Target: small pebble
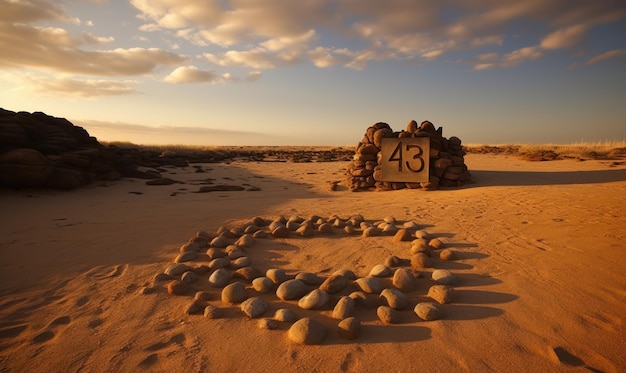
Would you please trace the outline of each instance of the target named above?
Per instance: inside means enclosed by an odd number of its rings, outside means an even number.
[[[434,238],[429,241],[428,245],[432,248],[436,250],[442,249],[444,245],[442,241],[438,238]]]
[[[363,277],[356,280],[355,283],[363,292],[371,294],[379,294],[383,290],[383,286],[379,279],[375,277],[371,277]]]
[[[205,306],[205,305],[204,301],[194,300],[186,307],[185,312],[185,313],[189,315],[198,314],[202,313]]]
[[[318,286],[324,281],[319,276],[313,273],[307,272],[301,272],[297,274],[295,278],[300,280],[306,284],[307,285]]]
[[[264,318],[259,320],[257,325],[260,329],[273,330],[274,330],[278,328],[278,324],[276,321],[271,319]]]
[[[210,304],[208,304],[204,309],[204,317],[211,319],[215,319],[220,318],[223,316],[223,312],[221,308],[216,307]]]
[[[437,284],[446,285],[453,285],[458,283],[458,278],[454,275],[448,270],[444,269],[438,269],[432,272],[432,280],[436,282]]]
[[[399,322],[400,320],[400,315],[399,311],[387,306],[379,306],[377,309],[377,315],[378,317],[383,323],[388,324],[395,324]]]
[[[427,232],[423,230],[417,230],[414,235],[417,239],[428,239],[430,236],[431,235]]]
[[[180,264],[175,264],[167,268],[164,272],[167,275],[173,277],[177,277],[183,274],[183,273],[191,270],[191,267],[183,263],[178,263]]]
[[[247,233],[243,235],[235,242],[235,245],[242,247],[248,247],[252,245],[255,241],[255,240],[251,234],[247,234]]]
[[[412,266],[419,268],[432,268],[434,265],[431,259],[428,255],[425,254],[420,252],[412,256],[411,257],[411,262]]]
[[[307,293],[307,287],[302,281],[295,279],[291,279],[293,280],[288,280],[280,284],[277,289],[276,292],[277,297],[282,300],[293,300],[298,299]]]
[[[178,280],[174,280],[167,285],[167,290],[170,295],[187,295],[191,289],[191,288],[188,284]]]
[[[172,277],[164,273],[157,273],[159,274],[155,275],[154,280],[155,282],[159,282],[172,280]]]
[[[342,296],[337,303],[334,308],[331,316],[335,319],[342,320],[353,315],[355,307],[355,301],[353,298],[346,296]]]
[[[349,294],[349,297],[355,300],[355,304],[361,307],[370,309],[378,306],[378,298],[374,295],[370,294],[360,291],[356,291]]]
[[[318,289],[314,289],[298,300],[298,306],[303,309],[320,309],[326,306],[330,299],[328,293],[322,290]]]
[[[284,270],[275,268],[271,268],[273,269],[268,269],[266,272],[266,277],[273,281],[275,284],[279,284],[287,280],[288,278]]]
[[[251,265],[251,261],[249,257],[245,256],[241,257],[240,257],[231,262],[231,266],[236,269],[242,268]]]
[[[221,295],[221,299],[223,303],[228,304],[233,304],[240,303],[248,299],[248,294],[243,284],[239,282],[234,282],[223,288]]]
[[[412,239],[411,231],[407,229],[403,228],[398,230],[397,231],[393,238],[393,242],[397,242],[408,241]]]
[[[313,319],[306,317],[295,322],[290,328],[288,332],[288,336],[291,341],[296,343],[308,345],[316,345],[321,343],[324,339],[326,335],[326,330],[321,324]]]
[[[441,318],[441,313],[439,307],[435,303],[431,302],[422,302],[415,305],[414,312],[417,316],[426,321],[430,321],[437,320]]]
[[[268,304],[263,298],[257,297],[249,298],[242,302],[240,307],[242,312],[251,318],[255,318],[261,316],[266,312],[268,308]]]
[[[331,234],[335,231],[333,231],[333,227],[331,224],[327,223],[323,223],[318,227],[318,231],[321,233],[326,234]]]
[[[393,272],[392,271],[389,267],[383,264],[377,264],[379,265],[375,265],[371,270],[370,269],[369,276],[378,277],[387,277],[391,276]]]
[[[180,254],[175,258],[174,262],[176,263],[180,263],[192,261],[198,258],[198,253],[195,251],[187,251]]]
[[[226,286],[232,277],[232,273],[228,270],[223,268],[219,268],[213,272],[209,277],[209,284],[215,287],[220,288]]]
[[[211,247],[206,251],[206,255],[211,259],[221,258],[227,256],[227,255],[224,250],[219,248]]]
[[[292,311],[289,309],[282,308],[275,311],[274,318],[275,320],[285,322],[295,322],[298,318],[296,314]]]
[[[399,310],[407,308],[409,305],[409,300],[407,296],[399,290],[394,288],[388,288],[383,290],[380,294],[380,298],[384,304],[392,308]]]
[[[354,317],[348,317],[339,322],[338,327],[338,333],[341,338],[351,340],[357,339],[360,333],[361,324],[358,318]]]
[[[209,267],[211,270],[215,270],[219,268],[226,268],[231,266],[231,262],[228,258],[224,257],[220,257],[212,260],[209,263]]]
[[[337,293],[345,288],[347,284],[346,278],[342,275],[331,275],[320,285],[319,289],[331,294]]]
[[[212,293],[211,293],[208,291],[197,291],[194,296],[194,299],[202,301],[207,301],[212,299],[213,297]]]
[[[429,297],[441,304],[449,303],[453,301],[455,297],[455,293],[454,289],[446,285],[434,285],[429,288],[428,294],[428,298]]]
[[[428,255],[430,254],[431,250],[431,249],[428,245],[427,241],[423,239],[416,239],[411,242],[410,254],[414,255],[420,253],[424,253]]]
[[[271,292],[272,291],[275,284],[269,278],[265,277],[258,277],[252,280],[252,285],[255,291],[256,291],[262,294]]]
[[[234,277],[240,278],[248,281],[252,281],[257,278],[262,276],[262,273],[257,269],[253,267],[249,266],[245,266],[245,267],[237,269],[233,274]],[[272,281],[268,279],[270,282]]]
[[[456,252],[450,249],[443,249],[439,254],[441,260],[449,261],[454,260],[457,258]]]
[[[413,290],[415,286],[415,277],[412,271],[406,268],[398,268],[395,272],[392,280],[392,284],[398,289],[404,292],[409,292]]]
[[[181,277],[181,281],[188,284],[192,284],[198,281],[199,279],[199,277],[195,272],[191,271],[186,271],[188,272],[183,273]]]

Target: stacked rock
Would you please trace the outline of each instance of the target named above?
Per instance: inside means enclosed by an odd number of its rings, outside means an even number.
[[[434,190],[440,187],[458,187],[472,178],[464,161],[465,152],[462,148],[460,139],[456,137],[445,138],[442,134],[442,127],[436,128],[430,121],[424,121],[418,126],[417,122],[412,119],[407,125],[406,129],[400,132],[394,132],[387,123],[379,122],[369,127],[363,138],[357,145],[355,154],[351,163],[346,172],[348,177],[347,184],[352,191],[373,190],[394,190],[407,188],[414,189]],[[408,137],[426,137],[430,139],[429,181],[412,183],[404,182],[388,182],[382,180],[382,169],[380,163],[382,138],[406,138]]]

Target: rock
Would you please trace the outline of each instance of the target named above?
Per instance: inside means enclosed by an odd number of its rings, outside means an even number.
[[[395,309],[400,310],[407,308],[409,305],[409,300],[407,296],[399,290],[392,288],[388,288],[383,290],[380,294],[380,298],[383,304]]]
[[[277,329],[278,328],[278,324],[275,320],[264,318],[265,319],[260,319],[257,324],[260,329],[273,330]]]
[[[370,269],[369,276],[378,277],[388,277],[392,275],[392,270],[388,267],[387,266],[382,264],[377,264],[379,265],[375,265],[371,270]]]
[[[296,314],[292,311],[288,309],[283,308],[275,311],[274,317],[277,321],[288,322],[295,322],[298,318]]]
[[[357,276],[356,275],[352,270],[346,269],[340,269],[336,271],[331,275],[339,275],[345,277],[346,280],[350,280],[352,281],[356,280]]]
[[[454,289],[446,285],[434,285],[429,288],[428,295],[427,296],[441,304],[449,303],[453,301],[455,297],[455,293]]]
[[[355,304],[361,307],[368,308],[373,308],[379,306],[378,299],[375,295],[370,294],[360,291],[356,291],[349,294],[349,297],[355,300]]]
[[[226,257],[227,256],[226,252],[219,248],[214,247],[210,247],[206,252],[206,255],[212,260],[214,259]]]
[[[416,239],[411,242],[411,246],[410,251],[411,255],[414,255],[419,253],[423,253],[427,255],[430,255],[431,249],[426,240],[422,239]]]
[[[376,227],[369,227],[365,229],[364,229],[362,233],[362,237],[370,237],[379,236],[383,233]]]
[[[444,247],[444,243],[438,238],[434,238],[429,241],[428,245],[432,248],[436,250],[442,249]]]
[[[418,224],[414,221],[408,221],[403,224],[403,228],[410,230],[415,231],[419,229],[420,225]]]
[[[341,338],[351,340],[358,338],[360,331],[361,324],[358,318],[354,317],[348,317],[339,322],[338,327],[338,333]]]
[[[268,236],[267,232],[263,231],[264,230],[261,230],[257,231],[252,234],[253,238],[257,239],[266,238]]]
[[[328,303],[330,299],[329,295],[324,290],[315,289],[310,292],[301,298],[298,302],[298,307],[305,309],[320,309],[325,307]]]
[[[417,230],[414,234],[414,237],[415,235],[416,239],[420,239],[427,240],[430,236],[430,234],[424,230]]]
[[[243,234],[234,244],[240,247],[248,247],[252,245],[255,241],[255,240],[251,234]]]
[[[308,345],[313,345],[320,344],[324,339],[326,335],[326,330],[322,325],[313,319],[306,317],[295,322],[290,328],[288,332],[288,338],[293,342]]]
[[[345,277],[341,275],[331,275],[320,285],[319,289],[324,291],[330,294],[336,293],[344,289],[347,284],[347,281]]]
[[[400,312],[388,306],[379,306],[377,309],[377,315],[380,320],[386,324],[395,324],[400,322]]]
[[[185,264],[181,263],[170,266],[163,272],[167,275],[173,277],[177,277],[181,275],[185,272],[189,271],[193,268]]]
[[[441,260],[448,261],[455,260],[457,257],[456,252],[450,249],[443,249],[439,254]]]
[[[198,314],[202,313],[204,309],[205,305],[203,301],[195,300],[194,300],[185,308],[185,313],[189,315]]]
[[[172,280],[172,276],[170,276],[164,273],[157,273],[159,274],[155,275],[154,280],[155,282],[159,282]]]
[[[273,269],[268,269],[266,272],[266,277],[273,281],[276,284],[280,284],[284,282],[288,279],[287,275],[285,271],[281,269],[271,268]]]
[[[321,284],[324,280],[317,275],[313,273],[307,272],[301,272],[297,274],[295,278],[300,280],[306,284],[307,285],[317,286]]]
[[[337,303],[334,308],[331,316],[335,319],[342,320],[353,315],[355,307],[355,301],[353,298],[346,296],[342,296]]]
[[[229,281],[230,281],[232,277],[232,273],[226,269],[222,268],[219,268],[212,273],[209,277],[209,284],[214,287],[221,288],[227,285]]]
[[[385,265],[389,267],[397,267],[406,266],[410,265],[410,260],[408,259],[404,259],[397,257],[399,256],[392,255],[385,260]]]
[[[197,291],[194,296],[194,299],[201,301],[207,301],[212,299],[213,297],[213,295],[208,291]]]
[[[221,268],[227,268],[231,266],[231,262],[228,258],[224,257],[220,257],[222,258],[217,258],[210,261],[208,267],[209,265],[210,270],[215,270]]]
[[[239,282],[233,282],[223,288],[221,295],[221,299],[223,303],[228,304],[233,304],[240,303],[248,299],[248,295],[244,285]]]
[[[260,293],[267,293],[273,290],[275,284],[269,278],[265,277],[259,277],[252,280],[252,285],[254,289],[255,290]]]
[[[298,227],[295,232],[299,235],[305,237],[310,237],[314,235],[315,231],[315,229],[310,226],[311,225],[306,224]]]
[[[371,294],[379,294],[383,290],[383,286],[379,279],[375,277],[363,277],[356,280],[355,283],[363,292]]]
[[[437,284],[446,285],[453,285],[458,283],[459,279],[448,270],[442,269],[438,269],[432,272],[432,280],[436,282]]]
[[[243,279],[248,281],[252,281],[257,278],[262,277],[262,273],[257,269],[253,267],[249,266],[248,266],[237,269],[233,274],[233,277],[235,277]],[[270,282],[272,281],[268,279]]]
[[[323,223],[318,227],[318,231],[323,234],[330,234],[334,233],[332,224],[327,223]]]
[[[8,185],[14,187],[26,186],[31,187],[44,186],[52,175],[54,171],[52,162],[37,150],[25,148],[14,149],[0,155],[0,184]]]
[[[188,284],[192,284],[198,281],[199,280],[199,276],[194,272],[193,271],[189,271],[184,273],[183,274],[181,277],[181,281]]]
[[[242,302],[240,307],[243,313],[247,315],[248,317],[253,318],[259,317],[263,315],[267,311],[268,307],[268,303],[262,298],[258,297],[249,298]]]
[[[186,295],[190,292],[191,288],[187,283],[178,280],[174,280],[167,285],[167,290],[170,295]]]
[[[411,231],[407,229],[403,228],[400,228],[396,233],[393,238],[393,242],[397,242],[408,241],[412,239]]]
[[[239,269],[245,267],[246,267],[252,264],[250,258],[246,256],[242,256],[244,257],[240,257],[231,262],[231,266],[234,268]]]
[[[195,260],[198,256],[197,252],[193,251],[187,251],[180,254],[175,258],[174,262],[176,263],[180,263],[187,262]]]
[[[278,238],[286,238],[290,236],[290,232],[291,232],[287,227],[283,226],[279,226],[273,230],[271,234],[275,237]]]
[[[293,300],[298,299],[307,293],[307,288],[305,284],[301,281],[296,279],[291,279],[293,280],[288,280],[280,284],[277,289],[276,292],[277,297],[282,300]]]
[[[210,304],[208,304],[204,309],[204,317],[211,319],[215,319],[220,318],[222,317],[223,313],[221,309]]]
[[[224,248],[231,244],[232,244],[232,239],[227,238],[227,237],[221,235],[216,237],[211,241],[210,246],[213,247],[220,248]]]
[[[415,287],[415,277],[412,271],[406,268],[397,268],[392,279],[392,284],[398,289],[403,292],[408,292],[412,291]]]
[[[434,265],[432,261],[429,256],[423,253],[419,252],[411,257],[411,265],[417,268],[432,268]]]
[[[435,303],[431,302],[421,302],[416,305],[414,309],[414,313],[423,320],[430,321],[437,320],[441,318],[441,313],[439,307]]]

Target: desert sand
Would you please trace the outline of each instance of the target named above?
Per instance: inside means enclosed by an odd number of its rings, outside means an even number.
[[[626,372],[626,268],[626,164],[600,160],[529,162],[505,155],[471,154],[465,157],[474,182],[457,189],[430,191],[351,192],[341,187],[331,192],[328,183],[343,180],[346,162],[311,163],[239,162],[200,165],[205,173],[196,173],[193,167],[167,169],[165,176],[185,183],[149,187],[144,180],[130,179],[95,184],[73,191],[0,189],[1,212],[0,241],[0,372],[235,372],[355,372],[458,371],[481,372]],[[289,323],[280,322],[276,330],[262,329],[235,306],[222,304],[219,289],[207,287],[213,297],[207,302],[223,309],[224,316],[217,320],[184,313],[193,296],[168,295],[166,283],[153,279],[173,262],[182,244],[199,231],[215,232],[220,226],[237,227],[257,216],[268,218],[314,215],[348,217],[356,213],[373,222],[392,215],[399,222],[414,221],[456,253],[458,259],[446,262],[433,255],[434,268],[420,268],[415,290],[407,294],[412,306],[402,311],[399,324],[383,324],[376,316],[376,309],[356,308],[356,316],[362,321],[359,337],[353,340],[340,339],[331,308],[323,310],[299,310],[296,301],[281,301],[273,294],[262,295],[270,305],[263,317],[271,319],[276,308],[290,308],[300,317],[313,317],[326,327],[327,334],[321,345],[299,345],[288,339]],[[373,237],[351,236],[338,230],[332,235],[261,239],[245,251],[258,269],[283,268],[290,276],[305,270],[326,277],[338,269],[349,269],[362,277],[392,254],[408,259],[410,242],[395,242],[388,236]],[[427,298],[433,269],[448,269],[460,279],[453,302],[441,305],[442,319],[424,322],[413,313],[413,305]],[[195,193],[209,179],[221,184],[238,185],[261,190]]]

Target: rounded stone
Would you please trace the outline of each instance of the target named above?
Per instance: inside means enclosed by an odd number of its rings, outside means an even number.
[[[339,322],[338,327],[338,333],[341,338],[351,340],[358,338],[360,331],[361,324],[359,319],[355,317],[348,317]]]
[[[400,290],[404,292],[408,292],[412,291],[415,287],[415,277],[412,271],[406,268],[398,268],[395,272],[392,281],[393,286]]]
[[[195,251],[185,251],[177,256],[174,261],[176,263],[180,263],[192,261],[198,258],[198,253]]]
[[[298,302],[298,307],[305,309],[320,309],[326,306],[329,302],[330,298],[327,292],[318,289],[314,289],[301,298]]]
[[[393,242],[397,242],[408,241],[412,239],[411,231],[407,229],[403,228],[399,229],[398,229],[393,238]]]
[[[392,271],[389,267],[383,264],[379,264],[372,267],[372,268],[369,273],[369,276],[378,277],[387,277],[391,276],[393,272]]]
[[[423,239],[425,240],[429,238],[430,236],[430,235],[427,231],[423,230],[416,230],[414,234],[415,238],[419,239]]]
[[[349,297],[355,300],[355,304],[361,307],[367,308],[369,309],[379,306],[377,296],[360,291],[356,291],[349,294]]]
[[[347,281],[345,277],[341,275],[331,275],[320,285],[319,289],[324,291],[330,294],[336,293],[344,289],[347,284]]]
[[[245,300],[240,304],[241,311],[249,317],[254,318],[262,316],[266,312],[268,308],[268,304],[263,298],[257,297],[253,297]]]
[[[172,277],[164,273],[157,273],[159,274],[155,275],[154,280],[156,282],[160,282],[165,281],[172,280]]]
[[[444,247],[444,243],[438,238],[432,238],[428,243],[428,245],[432,248],[436,250],[442,249]]]
[[[221,235],[216,237],[211,241],[210,245],[211,247],[224,248],[231,244],[232,244],[232,240],[227,238]]]
[[[214,287],[221,288],[227,285],[229,281],[230,281],[232,277],[232,273],[228,270],[223,268],[219,268],[210,275],[208,280],[210,285]]]
[[[252,234],[253,238],[258,239],[265,238],[269,235],[263,230],[258,230]]]
[[[313,345],[320,344],[324,339],[326,335],[326,330],[321,324],[313,319],[306,317],[308,318],[303,318],[295,322],[290,328],[288,332],[288,336],[291,341],[296,343],[308,345]]]
[[[265,277],[258,277],[254,279],[253,278],[252,283],[253,289],[258,292],[262,294],[270,292],[273,288],[275,284],[269,278]]]
[[[235,245],[242,247],[248,247],[252,245],[255,241],[255,240],[251,234],[247,234],[247,233],[243,235],[235,242]]]
[[[332,224],[327,223],[323,223],[318,227],[318,231],[321,233],[326,234],[330,234],[334,233]]]
[[[437,320],[441,318],[441,313],[439,307],[435,303],[431,302],[421,302],[416,305],[414,309],[414,313],[423,320],[430,321]]]
[[[414,231],[419,229],[419,224],[412,220],[413,221],[408,221],[403,224],[403,228],[411,230],[415,230]]]
[[[298,299],[307,293],[307,288],[305,284],[301,281],[296,279],[291,279],[293,280],[288,280],[280,284],[277,289],[276,292],[277,297],[282,300],[293,300]]]
[[[344,277],[348,280],[356,280],[357,276],[356,275],[352,270],[343,268],[345,269],[340,269],[334,272],[332,275],[340,275]]]
[[[414,255],[420,253],[424,253],[428,255],[430,254],[431,250],[429,246],[427,241],[423,239],[416,239],[411,242],[410,254]]]
[[[439,254],[441,260],[449,261],[454,260],[457,258],[456,252],[450,249],[443,249]]]
[[[335,319],[342,320],[353,315],[355,307],[355,300],[348,296],[342,296],[337,303],[334,308],[331,316]]]
[[[273,230],[271,234],[275,237],[278,238],[285,238],[289,237],[291,231],[285,226],[279,226]]]
[[[235,282],[228,285],[222,290],[221,297],[222,302],[226,304],[233,304],[240,303],[248,299],[248,294],[243,284],[239,282]]]
[[[275,320],[285,322],[295,322],[298,318],[297,316],[292,310],[283,308],[275,311],[274,318]]]
[[[315,231],[315,229],[310,226],[311,225],[306,224],[298,227],[295,232],[299,235],[305,237],[310,237],[314,235]]]
[[[266,272],[266,277],[273,281],[275,284],[279,284],[285,282],[288,278],[286,273],[283,269],[271,268],[273,269],[268,269]]]
[[[454,289],[446,285],[434,285],[429,288],[428,295],[427,296],[441,304],[449,303],[453,301],[455,297],[455,293]]]
[[[170,295],[186,295],[190,292],[191,288],[187,283],[178,280],[174,280],[167,285],[167,290]]]
[[[406,259],[399,258],[398,256],[392,255],[385,260],[385,265],[389,267],[397,267],[406,266],[410,265],[410,260]]]
[[[382,234],[381,230],[376,227],[367,227],[369,228],[365,228],[362,233],[362,237],[372,237],[379,236]]]
[[[458,278],[454,275],[448,270],[444,269],[437,269],[432,272],[432,280],[441,285],[453,285],[458,283]]]
[[[252,263],[249,257],[245,256],[241,257],[240,257],[232,261],[231,264],[232,267],[237,269],[241,268],[246,267],[252,264]]]
[[[428,255],[425,254],[420,252],[416,254],[411,257],[411,265],[417,268],[432,268],[434,265],[431,259]]]
[[[208,291],[197,291],[194,296],[194,299],[202,301],[207,301],[212,299],[213,297],[212,293]]]
[[[264,318],[265,319],[260,319],[257,324],[260,329],[273,330],[277,329],[278,328],[278,324],[275,320]]]
[[[245,266],[236,270],[233,274],[234,277],[240,278],[248,281],[252,281],[257,278],[262,276],[262,273],[257,269],[253,267],[249,266]]]
[[[317,286],[321,284],[323,281],[319,276],[313,273],[307,272],[301,272],[297,274],[295,278],[300,280],[306,284],[307,285]]]
[[[179,263],[168,267],[164,272],[167,275],[173,277],[177,277],[188,271],[192,269],[191,267],[183,263]]]
[[[204,309],[205,305],[204,301],[194,300],[185,308],[185,313],[189,315],[198,314],[202,313]]]
[[[204,317],[211,319],[214,319],[221,318],[223,314],[222,309],[221,309],[210,304],[208,304],[204,309]]]
[[[230,267],[231,263],[231,262],[228,258],[224,257],[220,257],[212,260],[209,263],[209,267],[211,270],[215,270],[219,268],[225,268]]]
[[[369,277],[364,277],[360,278],[355,281],[356,284],[363,292],[371,294],[379,294],[383,290],[383,286],[379,279],[375,277],[371,277],[367,276]]]
[[[407,296],[399,290],[394,288],[386,288],[380,293],[380,297],[381,301],[388,306],[395,309],[399,310],[407,308],[409,305],[409,300]]]
[[[399,322],[400,320],[400,312],[388,306],[379,306],[377,309],[377,315],[380,321],[381,320],[383,323],[388,324],[395,324]]]
[[[198,281],[199,279],[199,277],[195,272],[191,271],[186,271],[188,272],[183,273],[181,277],[181,281],[188,284],[192,284]]]
[[[222,258],[228,255],[222,249],[214,247],[210,247],[206,252],[206,254],[209,258],[210,259]]]

